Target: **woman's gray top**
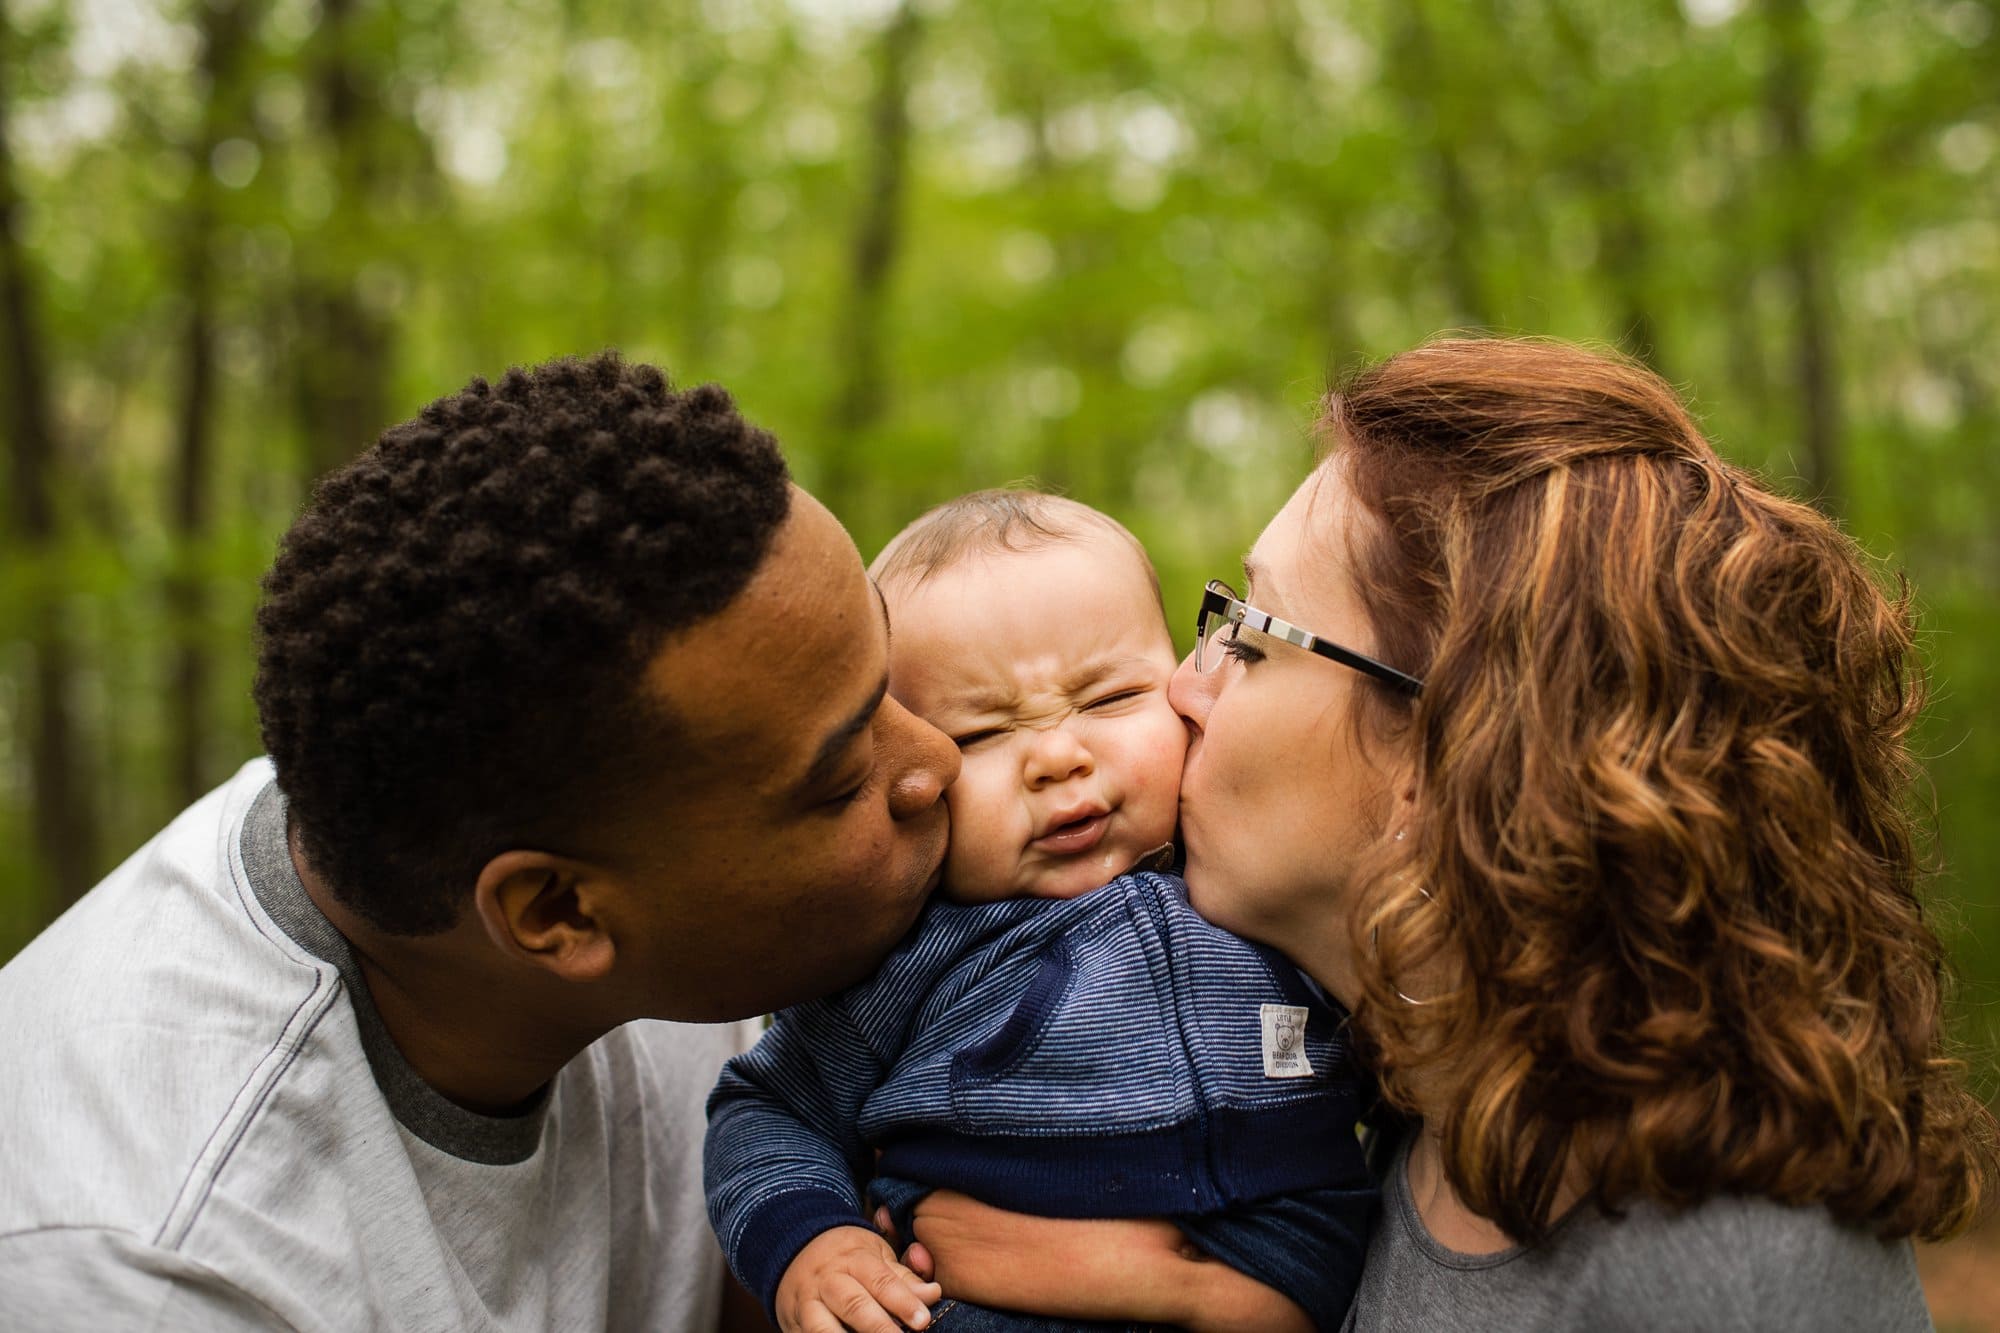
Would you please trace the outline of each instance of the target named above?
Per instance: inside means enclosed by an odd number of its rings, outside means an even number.
[[[1932,1329],[1908,1240],[1886,1242],[1835,1222],[1822,1208],[1786,1206],[1763,1198],[1721,1197],[1674,1214],[1649,1201],[1635,1202],[1616,1220],[1587,1205],[1575,1209],[1540,1244],[1484,1255],[1459,1254],[1436,1243],[1422,1224],[1407,1182],[1408,1136],[1392,1157],[1383,1190],[1383,1216],[1369,1248],[1358,1294],[1343,1329],[1355,1333],[1383,1330],[1725,1330],[1849,1330],[1884,1333]]]

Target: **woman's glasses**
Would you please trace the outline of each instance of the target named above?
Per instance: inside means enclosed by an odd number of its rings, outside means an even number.
[[[1198,616],[1194,661],[1198,672],[1207,672],[1219,663],[1225,651],[1222,644],[1234,639],[1241,627],[1287,642],[1367,675],[1399,691],[1414,696],[1421,694],[1423,681],[1372,658],[1336,644],[1254,608],[1239,599],[1228,585],[1213,579],[1206,586]]]

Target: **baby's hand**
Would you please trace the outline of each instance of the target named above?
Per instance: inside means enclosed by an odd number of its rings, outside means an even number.
[[[854,1226],[833,1228],[817,1236],[797,1254],[781,1279],[775,1303],[782,1333],[898,1333],[902,1328],[923,1329],[930,1321],[928,1306],[942,1297],[938,1284],[923,1281],[898,1261],[889,1245],[872,1231]]]

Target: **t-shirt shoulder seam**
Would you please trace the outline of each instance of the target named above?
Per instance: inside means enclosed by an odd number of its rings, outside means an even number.
[[[58,1232],[99,1233],[124,1235],[150,1245],[140,1233],[132,1228],[102,1223],[68,1223],[56,1222],[20,1227],[0,1232],[0,1244],[29,1237]]]
[[[314,961],[305,962],[315,981],[301,997],[264,1054],[251,1068],[198,1151],[150,1244],[178,1254],[220,1176],[272,1095],[337,997],[342,983],[337,972]],[[225,824],[225,868],[240,905],[260,933],[270,937],[269,921],[248,890],[248,878],[241,859],[241,840],[244,821],[255,797]],[[285,937],[272,941],[284,949],[294,943]]]
[[[151,1243],[177,1252],[200,1214],[217,1180],[328,1008],[339,983],[329,986],[324,977],[298,1003],[273,1045],[246,1076],[198,1153]],[[318,1010],[294,1033],[302,1013],[317,1001]],[[267,1068],[274,1055],[281,1055],[276,1067]],[[254,1092],[251,1102],[244,1106],[244,1097]]]

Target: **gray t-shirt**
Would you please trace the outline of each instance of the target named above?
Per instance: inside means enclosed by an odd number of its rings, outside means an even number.
[[[306,896],[286,853],[283,802],[261,760],[181,815],[0,972],[0,1328],[47,1330],[463,1330],[622,1329],[712,1333],[723,1271],[699,1190],[704,1100],[722,1063],[755,1037],[747,1025],[629,1024],[601,1038],[563,1069],[533,1111],[504,1119],[473,1114],[442,1097],[412,1072],[383,1028],[343,941]]]
[[[1343,1329],[1348,1332],[1470,1330],[1503,1331],[1699,1330],[1708,1333],[1789,1329],[1881,1333],[1931,1329],[1909,1241],[1886,1242],[1835,1222],[1822,1208],[1786,1206],[1760,1198],[1719,1197],[1676,1215],[1648,1201],[1635,1202],[1617,1220],[1586,1204],[1565,1217],[1542,1244],[1480,1256],[1453,1252],[1435,1242],[1421,1222],[1408,1185],[1407,1139],[1395,1154],[1384,1187],[1382,1221],[1370,1244],[1359,1291]]]

